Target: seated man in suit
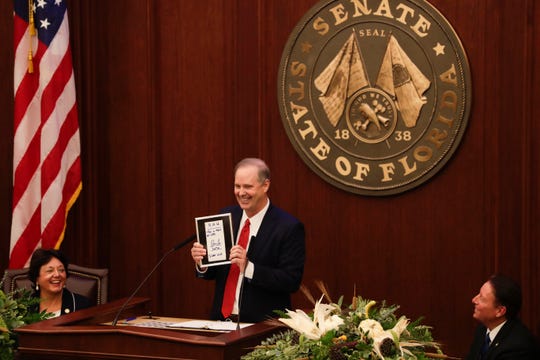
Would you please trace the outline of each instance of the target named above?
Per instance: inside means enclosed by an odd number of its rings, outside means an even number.
[[[517,316],[521,308],[522,295],[520,286],[510,278],[500,275],[494,275],[488,281],[484,283],[479,292],[472,300],[474,307],[473,317],[480,323],[474,337],[467,360],[528,360],[539,359],[537,344],[532,334],[521,322]]]
[[[290,295],[299,289],[303,275],[305,256],[305,234],[303,224],[291,215],[271,204],[267,193],[270,186],[270,171],[263,160],[248,157],[238,163],[234,172],[234,191],[238,205],[223,209],[223,213],[231,213],[233,229],[237,244],[230,249],[229,259],[232,264],[203,268],[199,266],[207,250],[199,243],[195,242],[190,252],[197,267],[197,276],[209,280],[215,280],[214,298],[210,318],[216,320],[230,319],[235,321],[239,318],[244,322],[259,322],[275,315],[274,310],[283,310],[291,307]]]

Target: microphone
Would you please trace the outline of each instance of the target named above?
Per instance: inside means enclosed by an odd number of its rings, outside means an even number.
[[[238,309],[238,314],[237,319],[236,330],[240,330],[240,320],[241,308],[243,289],[243,285],[245,280],[245,276],[243,272],[241,275],[240,290],[239,290]]]
[[[241,275],[241,279],[239,292],[238,305],[238,315],[237,319],[236,330],[240,330],[240,318],[242,301],[243,289],[243,287],[245,279],[245,273],[246,269],[245,268],[244,271]],[[252,236],[249,243],[251,244],[255,238],[255,236]],[[246,264],[246,268],[247,268],[247,263],[249,263],[249,259],[247,257],[247,253],[246,255],[247,262]]]
[[[160,259],[153,268],[123,304],[117,313],[111,325],[115,327],[121,314],[127,305],[144,284],[159,266],[170,254],[178,250],[195,239],[197,238],[196,234],[193,234],[166,252]]]

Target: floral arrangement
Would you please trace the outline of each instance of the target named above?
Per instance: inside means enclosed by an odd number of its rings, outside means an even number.
[[[276,321],[289,327],[289,328],[267,339],[250,352],[242,357],[243,360],[260,360],[271,359],[294,360],[334,360],[349,359],[394,360],[450,358],[443,354],[438,343],[433,341],[430,327],[421,324],[421,319],[412,322],[404,316],[399,317],[395,314],[399,307],[398,305],[387,306],[384,301],[380,303],[354,295],[351,306],[343,308],[341,297],[337,303],[333,303],[323,285],[318,283],[324,295],[316,302],[303,286],[302,289],[314,305],[313,313],[308,314],[301,310],[277,312],[283,316]],[[330,303],[321,303],[325,296]]]
[[[31,291],[24,289],[18,289],[12,292],[6,293],[0,289],[0,360],[13,360],[17,346],[17,339],[13,329],[48,318],[52,314],[41,313],[35,312],[31,310],[40,302],[39,298],[33,297]],[[3,279],[0,283],[0,288],[3,283]]]

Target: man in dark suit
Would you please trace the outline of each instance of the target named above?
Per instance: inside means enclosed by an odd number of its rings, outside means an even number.
[[[215,290],[210,318],[216,320],[230,319],[236,321],[239,317],[242,322],[258,322],[276,315],[273,310],[283,310],[291,307],[291,294],[298,290],[302,280],[305,257],[305,234],[303,224],[291,215],[271,204],[267,193],[270,186],[270,170],[263,160],[248,157],[237,164],[234,173],[234,193],[239,205],[226,208],[221,212],[231,213],[234,233],[237,243],[230,250],[229,259],[232,264],[200,268],[201,261],[206,254],[206,249],[198,242],[194,243],[191,253],[197,268],[197,276],[209,280],[215,280]],[[242,234],[245,230],[247,244],[243,244]]]
[[[473,318],[480,322],[474,337],[467,360],[538,360],[539,356],[536,342],[532,334],[521,322],[517,316],[521,306],[522,297],[519,285],[510,278],[500,275],[494,275],[488,281],[484,283],[479,292],[472,300],[474,307]]]

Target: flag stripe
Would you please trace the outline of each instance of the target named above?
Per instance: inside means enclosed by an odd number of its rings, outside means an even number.
[[[50,220],[44,231],[49,236],[44,236],[44,238],[42,246],[51,248],[53,247],[58,248],[63,240],[67,214],[80,192],[81,188],[81,182],[76,180],[76,174],[80,173],[80,158],[77,159],[68,173],[75,176],[68,175],[68,181],[65,182],[63,194],[66,200]],[[68,198],[71,193],[72,197]]]
[[[41,175],[42,181],[42,187],[41,189],[42,193],[46,193],[53,181],[61,171],[62,154],[69,155],[64,152],[68,145],[68,143],[74,135],[78,135],[78,128],[75,121],[65,121],[62,126],[59,132],[60,135],[57,142],[53,148],[49,151],[47,156],[43,163]],[[76,117],[76,108],[72,108],[73,110],[68,115],[68,117]]]
[[[13,202],[14,209],[18,204],[21,198],[30,185],[31,180],[38,168],[40,163],[39,140],[39,133],[31,139],[28,147],[26,148],[20,161],[16,163],[14,179]]]
[[[14,22],[14,90],[15,100],[14,123],[13,209],[9,268],[18,268],[26,266],[33,251],[40,246],[58,248],[64,237],[67,214],[82,189],[81,177],[80,144],[75,87],[69,39],[69,26],[65,2],[56,0],[44,0],[34,1],[33,14],[38,36],[30,36],[28,20],[28,0],[14,0],[15,17]],[[32,54],[33,72],[28,71],[28,55],[31,48]]]
[[[22,48],[21,54],[17,53],[16,56],[21,56],[21,59],[16,59],[16,64],[23,64],[18,66],[24,71],[24,75],[20,78],[20,83],[14,85],[16,90],[15,95],[15,130],[17,131],[24,118],[27,113],[31,103],[40,100],[35,98],[39,90],[39,78],[40,70],[38,66],[34,66],[34,74],[28,74],[28,60],[27,58],[29,45],[27,41],[22,41],[20,48]],[[45,51],[44,46],[38,46],[36,51],[33,56],[33,64],[39,64]],[[17,77],[13,80],[17,81]]]
[[[40,232],[40,209],[38,207],[27,224],[18,238],[19,240],[13,245],[15,245],[11,250],[9,268],[21,268],[25,266],[27,261],[30,257],[36,247],[37,249],[40,239],[32,235],[39,232]]]
[[[74,150],[79,147],[78,138],[78,131],[69,138],[69,142],[64,143],[60,142],[58,148],[63,147],[61,157],[50,156],[44,163],[41,174],[42,180],[42,184],[47,183],[47,189],[42,188],[43,199],[42,200],[42,206],[44,213],[41,224],[45,227],[49,220],[51,215],[55,212],[56,208],[65,205],[69,198],[70,194],[68,194],[68,198],[61,192],[66,183],[66,177],[70,175],[69,170],[74,162],[79,158]],[[47,170],[51,173],[46,174]],[[67,128],[68,132],[71,129]]]
[[[37,170],[32,177],[28,186],[23,193],[17,205],[13,208],[12,227],[11,239],[18,239],[24,232],[33,217],[36,216],[36,211],[40,206],[40,201],[41,195],[39,188],[40,170]],[[15,242],[11,240],[11,249],[13,249]],[[38,212],[37,216],[39,216]]]
[[[71,104],[71,110],[63,106],[56,107],[53,115],[44,126],[42,133],[41,153],[47,154],[42,166],[42,192],[45,193],[49,187],[51,181],[55,178],[60,166],[60,159],[68,141],[74,135],[78,129],[76,119],[76,109],[75,104]],[[64,99],[61,95],[57,103],[64,103],[68,106],[71,99]],[[51,165],[58,170],[51,173]],[[63,123],[59,122],[65,120]]]

